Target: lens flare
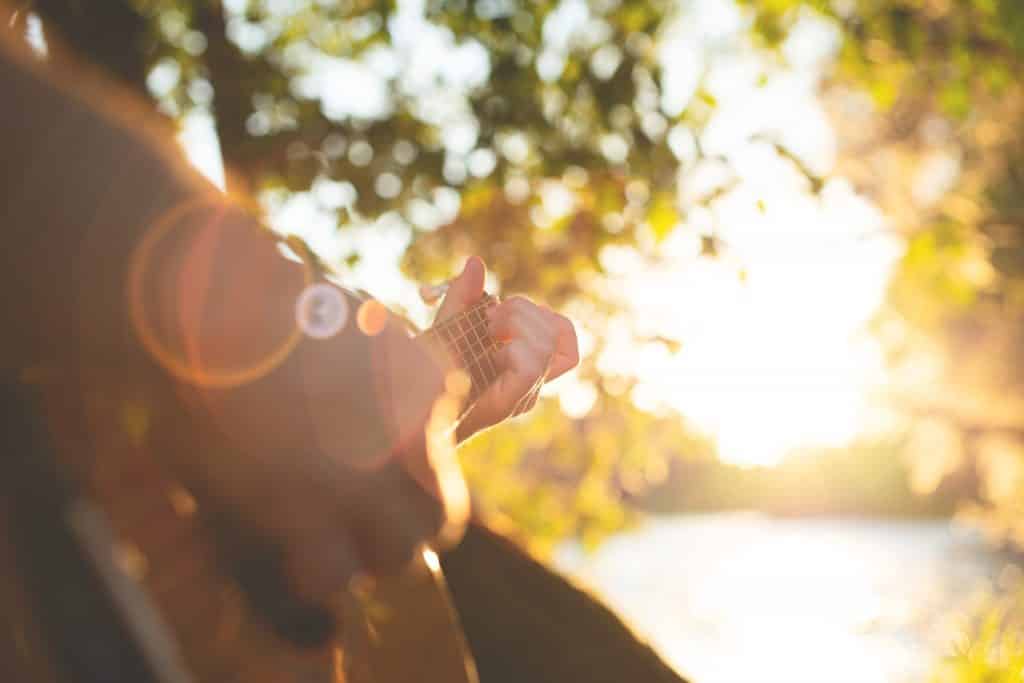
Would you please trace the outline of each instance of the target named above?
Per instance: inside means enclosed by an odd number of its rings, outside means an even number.
[[[318,283],[304,289],[296,304],[296,321],[300,329],[309,337],[316,339],[325,339],[335,336],[344,328],[348,318],[348,306],[344,296],[337,289],[326,283]]]
[[[360,330],[367,336],[375,336],[381,333],[384,329],[388,321],[389,313],[386,307],[378,301],[373,299],[369,299],[360,306],[357,313],[357,323]]]
[[[304,329],[297,324],[282,332],[283,340],[264,349],[234,367],[224,367],[201,357],[195,340],[205,338],[203,334],[217,335],[214,326],[224,321],[203,321],[202,312],[211,295],[206,286],[218,275],[219,266],[224,262],[213,258],[222,231],[231,212],[240,210],[225,205],[221,195],[212,195],[194,199],[177,205],[159,217],[136,247],[131,258],[127,286],[128,308],[133,329],[147,352],[167,371],[182,381],[205,388],[232,388],[257,380],[270,372],[285,360],[301,339]],[[303,264],[303,292],[309,289],[314,277],[312,268]],[[159,302],[167,302],[167,287],[174,288],[175,303],[171,312],[162,309]],[[188,317],[200,328],[183,335],[181,328]],[[236,361],[242,354],[231,354]],[[259,305],[248,300],[245,305]]]
[[[462,536],[469,517],[470,506],[468,489],[455,453],[454,428],[457,422],[469,388],[468,377],[464,371],[456,370],[445,376],[445,392],[435,401],[426,425],[427,460],[419,463],[409,463],[409,470],[427,490],[433,492],[445,506],[446,521],[437,538],[442,547],[453,544]]]

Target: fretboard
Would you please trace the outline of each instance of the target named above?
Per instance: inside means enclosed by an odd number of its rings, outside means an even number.
[[[425,340],[447,353],[455,364],[467,372],[471,381],[471,387],[468,399],[470,404],[497,379],[498,373],[493,356],[499,347],[490,335],[488,320],[486,313],[487,309],[495,304],[495,298],[486,294],[478,303],[466,310],[434,325],[422,335]]]

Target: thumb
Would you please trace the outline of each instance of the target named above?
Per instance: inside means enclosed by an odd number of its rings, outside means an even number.
[[[442,321],[467,309],[480,300],[483,296],[485,273],[486,269],[482,260],[476,256],[471,256],[467,261],[460,275],[451,281],[446,295],[436,317],[436,321]]]

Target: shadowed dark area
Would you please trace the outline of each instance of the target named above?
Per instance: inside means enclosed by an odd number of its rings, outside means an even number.
[[[460,545],[442,556],[442,564],[483,683],[555,683],[564,681],[674,683],[685,683],[648,644],[638,638],[607,606],[532,558],[511,540],[480,525],[472,525]]]

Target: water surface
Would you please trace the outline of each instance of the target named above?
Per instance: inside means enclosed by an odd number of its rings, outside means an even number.
[[[874,521],[773,519],[751,513],[657,518],[632,531],[615,536],[594,553],[585,555],[577,544],[565,544],[556,555],[556,564],[604,597],[680,671],[700,683],[900,683],[925,680],[935,660],[947,652],[959,634],[964,614],[972,611],[993,587],[1007,582],[1005,564],[971,529],[941,521]]]

